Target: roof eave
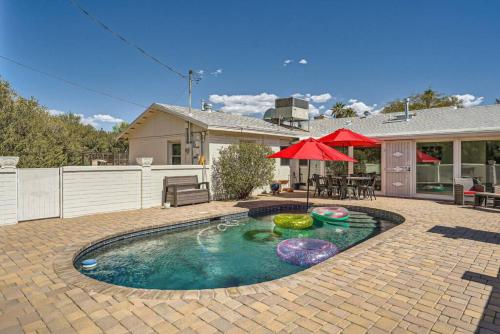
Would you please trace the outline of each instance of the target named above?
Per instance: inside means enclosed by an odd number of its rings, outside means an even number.
[[[383,140],[392,139],[412,138],[419,137],[438,137],[449,136],[472,135],[479,135],[496,134],[500,135],[500,127],[491,127],[493,128],[472,129],[450,130],[429,131],[425,132],[418,131],[414,132],[388,134],[375,134],[368,136],[374,138]]]
[[[264,130],[247,128],[243,127],[226,127],[210,126],[209,125],[208,130],[228,132],[237,133],[246,133],[263,135],[280,137],[293,138],[299,138],[302,137],[298,134],[287,133],[278,131],[268,131]]]

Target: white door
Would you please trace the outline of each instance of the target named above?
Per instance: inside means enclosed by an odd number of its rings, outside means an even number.
[[[386,142],[385,147],[385,192],[387,196],[412,197],[415,192],[415,181],[414,177],[415,173],[414,169],[416,156],[415,149],[415,142],[409,141],[395,141],[391,142]]]
[[[18,221],[48,218],[60,217],[60,179],[59,168],[22,168],[18,170]]]

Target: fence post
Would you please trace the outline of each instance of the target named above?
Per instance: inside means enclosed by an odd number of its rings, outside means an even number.
[[[141,208],[149,208],[160,204],[154,202],[153,189],[153,178],[151,166],[154,158],[142,157],[136,159],[137,164],[142,167],[141,172]]]
[[[20,157],[5,156],[0,158],[0,225],[13,224],[17,223],[17,169],[16,167]]]

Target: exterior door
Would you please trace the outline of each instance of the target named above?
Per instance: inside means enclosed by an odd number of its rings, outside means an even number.
[[[18,220],[21,221],[38,219],[60,217],[60,168],[22,168],[17,170],[18,180]]]
[[[390,196],[405,197],[412,197],[415,192],[415,182],[414,177],[415,173],[414,169],[416,156],[415,149],[415,142],[409,141],[394,141],[385,143],[385,191],[386,195]]]

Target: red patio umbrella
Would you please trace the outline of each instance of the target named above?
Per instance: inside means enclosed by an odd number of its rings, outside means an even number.
[[[342,128],[332,133],[320,138],[319,141],[326,144],[330,146],[339,147],[345,147],[349,146],[358,147],[371,147],[379,145],[378,141],[372,138],[367,137],[348,129]]]
[[[356,162],[356,160],[312,138],[307,138],[280,151],[268,156],[268,158],[281,158],[307,160],[320,160],[339,161]],[[306,204],[308,208],[309,201],[309,189],[310,167],[310,161],[308,161],[307,191],[307,199]]]

